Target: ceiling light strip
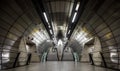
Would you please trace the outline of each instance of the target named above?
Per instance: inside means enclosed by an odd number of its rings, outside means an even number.
[[[70,33],[70,29],[68,33],[69,35]]]
[[[50,32],[52,35],[52,30],[50,28]]]
[[[46,13],[44,11],[43,14],[47,23],[48,23],[48,19]]]
[[[76,7],[75,10],[78,11],[80,4],[80,2],[78,2]]]
[[[75,12],[72,20],[72,24],[74,22],[77,15],[77,12]]]

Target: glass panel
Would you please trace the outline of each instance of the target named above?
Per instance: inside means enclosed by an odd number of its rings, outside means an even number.
[[[10,32],[7,36],[7,38],[8,38],[15,41],[15,39],[16,41],[18,37],[15,35],[11,33]]]
[[[88,30],[92,32],[94,31],[90,25],[88,24],[85,25],[85,26],[87,29]]]
[[[9,45],[13,46],[11,45],[13,45],[15,41],[8,39],[6,39],[4,43],[4,44]]]
[[[106,28],[107,28],[106,24],[102,23],[104,24],[99,25],[95,30],[97,33],[105,29]]]
[[[113,38],[113,34],[111,33],[107,33],[107,34],[102,37],[101,36],[102,41],[105,41]]]
[[[2,52],[2,63],[6,63],[9,62],[9,52],[4,52],[6,51]]]
[[[8,45],[4,45],[3,48],[4,49],[8,50],[6,49],[10,50],[12,47]]]
[[[109,28],[107,28],[102,31],[98,33],[98,35],[103,37],[104,35],[109,33],[110,32],[111,32]]]
[[[24,32],[25,30],[25,28],[20,25],[20,24],[16,22],[13,26],[13,27],[17,28],[15,29],[21,32]]]
[[[114,45],[116,43],[114,39],[109,39],[111,40],[107,40],[106,42],[108,45],[112,45],[113,44]]]
[[[29,27],[28,26],[27,23],[22,19],[20,18],[16,21],[20,23],[19,24],[23,26],[25,28]]]
[[[22,34],[22,33],[18,31],[14,28],[11,28],[10,31],[11,32],[18,36],[21,36]]]

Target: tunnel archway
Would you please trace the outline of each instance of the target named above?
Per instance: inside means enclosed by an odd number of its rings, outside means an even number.
[[[120,18],[120,1],[118,0],[50,0],[20,0],[0,0],[0,52],[0,69],[13,68],[11,67],[22,65],[26,65],[26,64],[25,60],[21,61],[23,59],[15,60],[16,58],[20,56],[25,56],[20,58],[22,58],[28,59],[26,58],[29,53],[27,50],[28,46],[25,45],[32,44],[32,42],[35,46],[30,49],[35,51],[31,52],[34,53],[36,57],[39,57],[39,50],[45,49],[45,47],[39,48],[39,44],[43,44],[47,47],[48,47],[45,42],[45,41],[50,40],[52,46],[54,47],[58,42],[57,38],[58,39],[62,39],[63,44],[63,48],[70,46],[73,51],[78,53],[79,58],[83,58],[82,57],[81,55],[83,50],[88,47],[92,47],[87,45],[90,41],[94,39],[94,38],[99,38],[100,43],[98,44],[101,46],[95,45],[96,48],[100,48],[97,52],[97,49],[95,53],[93,50],[93,56],[94,56],[96,52],[100,55],[96,55],[99,61],[95,61],[95,57],[93,60],[98,64],[95,65],[106,66],[109,68],[118,69],[120,69],[120,32],[119,34],[120,28],[120,24],[119,26]],[[101,55],[102,55],[104,59],[102,62]],[[56,35],[59,34],[59,30],[62,35]],[[40,60],[36,60],[35,62],[40,62]],[[97,39],[93,42],[96,42]],[[23,55],[25,54],[26,56]],[[13,62],[18,62],[16,63]],[[34,58],[33,61],[34,62]]]

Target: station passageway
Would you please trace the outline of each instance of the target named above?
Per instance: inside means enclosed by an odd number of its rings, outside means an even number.
[[[53,62],[51,61],[52,62],[40,63],[34,63],[28,66],[11,69],[5,70],[1,70],[3,71],[117,71],[115,70],[109,69],[98,67],[92,66],[87,63],[81,63],[69,61],[58,62],[54,61]]]
[[[120,0],[0,0],[0,71],[35,71],[119,71],[120,69]]]

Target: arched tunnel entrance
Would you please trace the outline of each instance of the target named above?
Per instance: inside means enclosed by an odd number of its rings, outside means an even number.
[[[101,70],[102,71],[107,71],[105,70],[111,71],[120,70],[120,32],[119,34],[120,28],[120,1],[118,0],[0,0],[0,70],[17,68],[14,70],[16,71],[18,66],[19,68],[21,65],[24,69],[26,71],[24,67],[30,67],[27,69],[31,68],[35,69],[34,67],[38,68],[38,70],[45,71],[43,70],[57,71],[61,70],[62,71],[69,71],[67,70],[75,71],[79,70],[80,71],[85,71],[90,68],[90,71],[97,71],[97,69]],[[95,66],[99,66],[100,68],[94,67]],[[31,65],[31,66],[25,66],[27,65]],[[87,68],[84,67],[89,67]],[[40,65],[40,69],[39,68]]]

